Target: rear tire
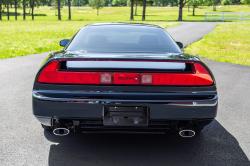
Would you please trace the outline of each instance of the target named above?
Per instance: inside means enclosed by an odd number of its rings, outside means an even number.
[[[46,130],[51,131],[53,128],[51,126],[47,126],[42,124],[40,125]]]

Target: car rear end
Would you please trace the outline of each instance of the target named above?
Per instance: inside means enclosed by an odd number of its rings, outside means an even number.
[[[146,133],[150,132],[163,133],[170,131],[178,131],[187,130],[195,131],[201,129],[212,121],[216,117],[218,100],[215,81],[211,72],[202,61],[194,60],[151,60],[117,59],[75,59],[65,58],[63,59],[52,59],[42,66],[36,78],[33,91],[33,113],[40,122],[45,125],[69,130],[76,132],[141,132]],[[57,130],[55,134],[62,135],[69,131]],[[188,137],[194,133],[186,133]]]
[[[67,135],[70,131],[77,132],[116,132],[129,133],[133,132],[140,133],[162,133],[178,131],[181,136],[188,137],[194,136],[195,132],[201,130],[204,126],[208,124],[216,117],[218,101],[216,85],[213,75],[207,66],[197,57],[183,53],[178,46],[182,46],[181,42],[175,42],[165,30],[157,26],[137,24],[92,24],[84,27],[70,40],[62,40],[60,44],[66,47],[61,51],[53,53],[46,58],[39,71],[35,79],[33,91],[33,113],[46,129],[52,129],[56,135]]]

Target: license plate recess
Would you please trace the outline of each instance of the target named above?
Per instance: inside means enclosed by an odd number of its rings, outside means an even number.
[[[138,106],[140,107],[128,106],[105,106],[104,108],[103,121],[103,125],[106,126],[147,126],[148,124],[148,107]]]

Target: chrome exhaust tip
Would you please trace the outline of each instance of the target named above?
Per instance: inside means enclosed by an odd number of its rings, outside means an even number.
[[[195,136],[195,131],[191,130],[181,130],[179,133],[180,136],[182,137],[186,137],[186,138]]]
[[[53,133],[58,136],[64,136],[68,135],[70,131],[66,128],[57,128],[53,130]]]

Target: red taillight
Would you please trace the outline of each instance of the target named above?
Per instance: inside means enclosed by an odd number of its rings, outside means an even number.
[[[49,63],[42,71],[38,79],[38,82],[45,83],[54,83],[56,82],[57,72],[57,67],[59,63],[58,61],[53,61]]]
[[[200,64],[199,63],[195,63],[194,66],[196,72],[195,76],[196,74],[196,85],[212,85],[213,83],[213,81],[210,75],[206,69]]]
[[[141,83],[144,84],[142,78],[144,78],[146,76],[152,75],[153,80],[151,84],[149,82],[148,85],[169,85],[188,86],[193,86],[200,85],[198,86],[212,85],[213,83],[213,81],[210,75],[206,69],[200,64],[198,63],[194,63],[194,68],[195,72],[193,73],[175,73],[177,74],[171,73],[166,73],[162,74],[156,73],[149,73],[141,74]]]
[[[179,73],[121,73],[115,72],[111,73],[91,72],[84,72],[66,71],[62,71],[58,70],[59,68],[59,61],[52,61],[45,67],[38,78],[38,82],[43,83],[71,84],[115,84],[144,85],[166,85],[189,86],[199,86],[212,85],[213,81],[210,75],[203,65],[198,63],[194,63],[193,66],[194,69],[192,73],[185,72]]]

